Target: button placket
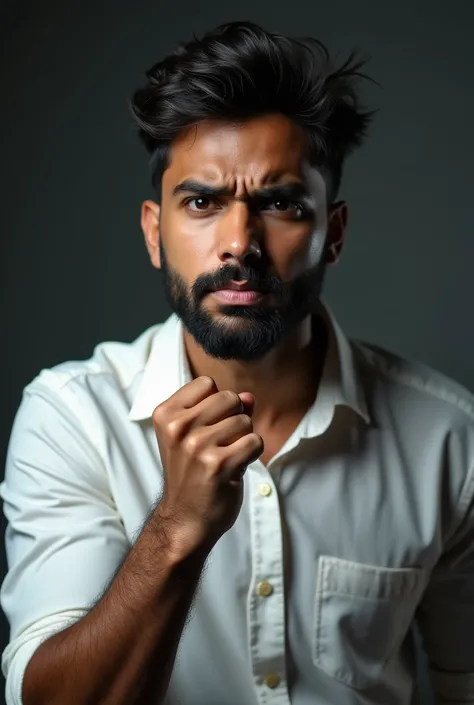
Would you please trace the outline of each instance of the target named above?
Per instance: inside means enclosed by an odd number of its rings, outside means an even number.
[[[248,596],[248,611],[250,650],[256,694],[261,705],[268,703],[283,705],[290,705],[286,679],[286,659],[284,575],[283,545],[280,509],[277,490],[268,471],[262,466],[248,475],[250,482],[250,517],[253,567],[252,582]]]

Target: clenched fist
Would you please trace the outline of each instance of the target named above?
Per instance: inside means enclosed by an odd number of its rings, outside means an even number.
[[[254,401],[253,394],[219,390],[211,377],[197,377],[156,408],[153,414],[153,421],[164,471],[164,492],[156,513],[172,528],[174,546],[184,556],[201,549],[210,550],[220,537],[234,524],[241,507],[243,496],[243,475],[248,465],[263,453],[263,439],[253,432],[252,416]]]

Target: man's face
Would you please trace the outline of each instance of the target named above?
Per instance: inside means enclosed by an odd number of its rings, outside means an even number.
[[[202,123],[186,132],[173,144],[169,168],[165,171],[162,182],[162,201],[156,233],[155,264],[162,269],[166,294],[170,305],[181,319],[185,328],[206,353],[216,358],[246,361],[260,359],[315,309],[321,291],[326,262],[328,225],[326,188],[321,173],[308,165],[305,136],[298,127],[282,116],[274,115],[256,119],[238,125],[215,121]]]

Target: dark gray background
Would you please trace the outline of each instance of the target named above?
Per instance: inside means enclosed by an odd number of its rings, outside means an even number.
[[[1,82],[1,208],[3,364],[1,447],[3,453],[23,386],[42,368],[66,359],[89,357],[95,344],[104,339],[130,340],[167,313],[155,272],[148,263],[138,222],[140,202],[150,195],[145,155],[137,141],[125,102],[147,67],[179,42],[227,20],[250,19],[282,33],[316,35],[342,56],[354,47],[373,56],[368,70],[383,87],[368,87],[365,92],[368,103],[380,109],[367,144],[348,165],[342,193],[350,204],[350,225],[344,257],[329,279],[325,296],[348,332],[434,366],[474,389],[474,331],[470,320],[474,209],[472,167],[474,151],[474,52],[471,38],[474,19],[474,2],[419,0],[391,2],[346,0],[326,2],[259,0],[241,0],[237,5],[213,0],[204,3],[147,1],[15,2],[4,3],[0,20]],[[7,625],[2,623],[2,647],[8,637]]]

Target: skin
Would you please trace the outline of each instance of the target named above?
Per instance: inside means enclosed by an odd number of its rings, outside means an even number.
[[[347,221],[347,205],[343,202],[328,205],[320,172],[308,163],[306,137],[300,128],[282,115],[267,115],[239,124],[220,121],[205,121],[182,133],[172,146],[170,163],[163,176],[161,207],[149,199],[142,204],[141,223],[149,256],[154,267],[161,269],[160,242],[166,253],[167,263],[190,288],[196,278],[206,273],[214,273],[224,264],[244,266],[250,258],[264,260],[282,282],[288,282],[314,267],[323,255],[326,266],[335,263],[340,255]],[[297,425],[315,398],[326,348],[324,331],[315,332],[309,314],[261,359],[249,361],[217,359],[205,353],[188,332],[184,332],[185,345],[193,377],[208,376],[214,380],[218,390],[232,390],[254,405],[253,418],[254,429],[265,440],[265,450],[261,458],[264,463],[274,455]],[[304,186],[313,202],[314,217],[299,220],[294,206],[290,203],[281,210],[271,208],[255,211],[249,200],[261,187],[297,181]],[[214,200],[189,201],[200,197],[200,192],[175,193],[175,188],[188,179],[216,187],[226,187],[228,193]],[[220,302],[211,293],[201,303],[215,320],[221,319],[227,325],[249,325],[245,320],[225,317],[220,310]]]

